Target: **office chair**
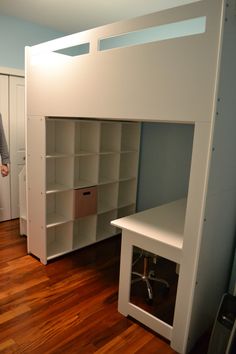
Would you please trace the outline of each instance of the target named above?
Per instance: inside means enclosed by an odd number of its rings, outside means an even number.
[[[155,275],[155,271],[153,270],[149,270],[149,268],[150,260],[156,258],[157,256],[149,252],[142,250],[141,250],[139,255],[136,259],[132,264],[132,268],[142,257],[143,259],[143,273],[135,272],[137,271],[132,271],[132,276],[135,276],[135,278],[131,280],[131,285],[140,281],[144,281],[146,283],[148,298],[147,296],[146,301],[149,305],[153,303],[153,290],[150,281],[152,281],[160,283],[164,285],[165,286],[165,290],[168,291],[170,286],[169,287],[169,283],[165,280],[161,278],[157,278]]]

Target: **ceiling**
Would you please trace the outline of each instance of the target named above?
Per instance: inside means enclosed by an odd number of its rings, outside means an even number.
[[[134,17],[164,9],[192,2],[199,0],[0,0],[0,15],[13,16],[23,20],[28,21],[57,30],[66,34],[73,33],[81,31],[102,25]]]

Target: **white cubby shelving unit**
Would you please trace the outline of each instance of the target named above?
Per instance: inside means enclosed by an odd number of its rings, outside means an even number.
[[[127,204],[134,210],[136,203],[136,194],[138,162],[140,123],[136,122],[131,123],[95,120],[48,118],[41,120],[46,138],[45,142],[41,142],[41,149],[40,156],[44,164],[43,168],[45,173],[45,189],[41,195],[45,197],[46,218],[45,226],[41,228],[40,236],[29,235],[29,244],[30,252],[36,256],[45,264],[51,259],[117,234],[120,231],[109,223],[117,217],[120,206],[119,193],[126,193]],[[134,169],[126,179],[126,184],[131,180],[133,188],[123,190],[123,180],[121,180],[120,161],[123,155],[121,150],[122,130],[129,124],[130,136],[126,135],[126,139],[131,139],[134,132],[137,136],[135,143],[135,150],[131,156],[129,163]],[[75,216],[75,190],[80,189],[93,188],[96,187],[96,208],[84,216]],[[30,156],[37,155],[39,146],[35,144]]]
[[[27,195],[27,222],[28,250],[46,264],[48,259],[105,238],[117,232],[116,226],[123,228],[123,237],[131,238],[145,249],[152,247],[159,256],[165,255],[179,264],[178,284],[172,325],[147,317],[146,313],[130,306],[124,308],[119,300],[119,311],[125,315],[129,314],[169,339],[171,347],[180,353],[187,353],[202,334],[213,322],[223,293],[227,289],[235,231],[236,199],[236,164],[234,154],[236,147],[235,69],[236,55],[236,21],[234,0],[192,0],[187,3],[170,8],[134,19],[97,28],[26,48],[27,116],[27,159],[26,163]],[[194,131],[191,152],[191,162],[185,208],[177,200],[169,200],[166,206],[156,203],[154,222],[148,217],[150,210],[122,220],[134,226],[129,237],[122,222],[117,220],[112,226],[109,221],[132,214],[135,210],[139,148],[140,122],[174,125],[191,125]],[[97,186],[97,213],[74,221],[70,203],[74,188]],[[88,43],[89,53],[73,57],[55,52],[62,49],[84,44]],[[129,35],[140,35],[132,44],[127,42]],[[60,214],[61,222],[56,218],[48,216]],[[162,234],[162,221],[167,231]],[[163,145],[169,137],[168,133],[163,139]],[[171,158],[164,160],[166,164],[171,164]],[[151,32],[151,39],[144,40]],[[154,188],[163,188],[159,183]],[[151,166],[145,173],[151,173]],[[147,222],[145,229],[143,217]],[[139,234],[135,239],[133,233]]]

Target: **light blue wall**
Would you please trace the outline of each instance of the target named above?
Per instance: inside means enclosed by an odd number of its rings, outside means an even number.
[[[137,207],[138,211],[153,207],[182,198],[187,196],[191,162],[192,148],[194,129],[194,125],[180,124],[156,123],[143,123],[142,127],[140,157],[139,170],[139,181],[137,197]]]
[[[3,16],[0,15],[0,66],[10,67],[20,69],[24,69],[24,47],[33,45],[53,39],[64,35],[63,33],[28,22],[23,21],[13,17]]]

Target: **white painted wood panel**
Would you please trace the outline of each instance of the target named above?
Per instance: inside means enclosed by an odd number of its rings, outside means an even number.
[[[49,42],[45,45],[28,48],[27,54],[28,90],[28,111],[29,115],[88,117],[123,119],[134,119],[183,122],[208,121],[212,119],[212,111],[216,82],[216,76],[220,44],[222,0],[208,0],[169,10],[114,25],[109,25],[96,30],[88,31],[77,36],[65,38],[61,40]],[[129,47],[99,52],[92,45],[100,38],[114,35],[129,30],[179,21],[198,16],[206,16],[206,32],[202,34],[167,40]],[[89,40],[91,43],[91,53],[73,58],[48,51],[62,45],[66,46],[72,42]]]
[[[200,250],[198,268],[191,321],[189,333],[189,341],[193,343],[196,338],[196,334],[200,335],[206,327],[202,325],[202,317],[206,326],[212,324],[216,315],[223,293],[228,291],[230,272],[235,244],[236,216],[236,160],[235,156],[236,146],[236,73],[235,69],[236,57],[236,30],[235,1],[229,0],[227,4],[225,16],[227,20],[225,22],[218,96],[214,126],[210,169],[209,176],[208,188],[206,196],[206,202],[205,219],[202,232],[202,242]]]
[[[200,252],[200,256],[198,264],[196,282],[194,289],[194,295],[189,334],[189,339],[192,343],[196,340],[196,336],[200,336],[211,326],[214,321],[220,301],[224,292],[228,290],[228,284],[233,251],[232,247],[235,243],[235,227],[236,205],[236,189],[214,194],[208,196],[205,214],[205,220],[202,233],[202,240]],[[201,322],[204,317],[204,323]]]
[[[25,164],[25,87],[24,83],[25,81],[23,77],[10,76],[9,81],[9,89],[10,111],[10,138],[11,172],[10,178],[11,180],[11,218],[13,219],[19,217],[19,175],[21,171]]]
[[[196,276],[198,264],[199,251],[202,235],[202,225],[204,220],[205,200],[205,195],[207,188],[208,169],[211,150],[211,123],[196,123],[195,127],[192,158],[190,176],[185,223],[182,259],[179,275],[179,279],[176,302],[171,346],[177,351],[181,353],[185,353],[189,344],[188,339],[188,330],[190,325],[193,299],[195,288]]]
[[[37,257],[45,264],[47,263],[46,254],[46,200],[45,163],[45,118],[39,116],[34,118],[28,117],[27,120],[27,161],[26,165],[27,177],[27,218],[28,242],[28,252],[33,254]]]
[[[8,76],[4,75],[0,75],[0,112],[2,116],[2,119],[6,138],[9,148],[9,112],[8,107],[9,109],[8,102]],[[3,221],[11,219],[10,200],[10,177],[8,176],[3,178],[0,174],[0,221]]]

